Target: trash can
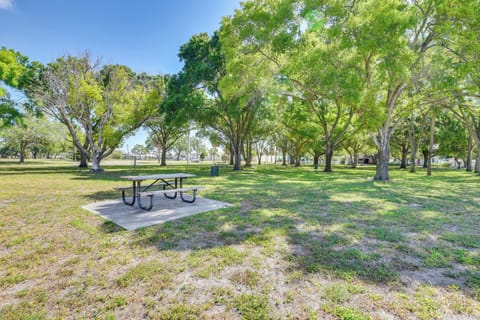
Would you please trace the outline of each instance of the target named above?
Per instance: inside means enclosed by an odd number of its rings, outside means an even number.
[[[219,166],[211,166],[211,176],[219,176]]]

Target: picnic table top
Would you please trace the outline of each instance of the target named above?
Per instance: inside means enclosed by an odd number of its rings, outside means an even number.
[[[150,180],[165,179],[186,178],[195,177],[195,175],[193,174],[181,173],[170,173],[168,174],[161,174],[147,175],[143,175],[131,176],[133,175],[127,176],[121,176],[120,178],[126,179],[130,181],[139,181]]]

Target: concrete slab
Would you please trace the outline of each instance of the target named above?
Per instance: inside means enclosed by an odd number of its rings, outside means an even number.
[[[164,197],[154,197],[154,205],[152,211],[146,211],[139,208],[136,204],[133,206],[124,205],[121,199],[115,200],[109,200],[92,203],[82,207],[82,208],[99,215],[130,231],[143,227],[159,224],[168,221],[205,212],[226,208],[233,205],[230,204],[198,196],[196,200],[193,204],[183,202],[178,199],[171,200]]]

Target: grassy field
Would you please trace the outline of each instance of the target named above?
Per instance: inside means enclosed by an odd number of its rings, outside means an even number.
[[[426,177],[424,170],[414,174],[392,169],[390,183],[373,182],[374,167],[363,167],[356,170],[335,167],[335,173],[327,174],[308,168],[289,168],[268,166],[236,172],[221,167],[220,177],[210,177],[208,165],[158,167],[154,166],[107,166],[105,173],[92,175],[67,163],[35,162],[20,166],[9,162],[0,163],[0,319],[256,319],[478,319],[480,314],[480,176],[462,171],[435,169],[432,177]],[[88,203],[119,197],[111,187],[121,185],[120,175],[178,172],[192,172],[198,176],[192,183],[207,186],[200,195],[234,204],[232,208],[201,214],[132,232],[128,232],[79,207]]]

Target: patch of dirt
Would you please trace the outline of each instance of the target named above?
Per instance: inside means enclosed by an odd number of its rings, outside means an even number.
[[[250,211],[256,207],[250,202],[246,201],[241,201],[240,204],[240,213],[243,214],[244,214]]]
[[[420,204],[414,203],[409,203],[407,206],[411,208],[424,208],[424,206]]]
[[[417,286],[423,284],[428,284],[432,286],[449,287],[447,286],[453,285],[462,286],[462,282],[458,279],[449,277],[445,275],[445,269],[440,268],[428,269],[424,269],[418,270],[405,270],[399,272],[400,281],[407,287]]]

